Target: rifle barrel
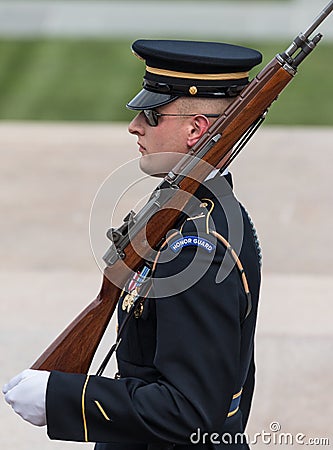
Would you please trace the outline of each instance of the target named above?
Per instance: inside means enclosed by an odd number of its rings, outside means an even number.
[[[302,47],[303,43],[308,42],[309,37],[328,16],[333,10],[333,0],[331,0],[326,6],[320,13],[309,27],[303,32],[298,35],[284,53],[288,57],[292,57],[293,54]]]
[[[333,10],[333,0],[331,0],[326,6],[317,17],[314,21],[309,27],[303,34],[307,39],[314,31],[327,17]]]

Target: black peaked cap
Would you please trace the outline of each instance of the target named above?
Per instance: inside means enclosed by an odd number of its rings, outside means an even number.
[[[174,40],[138,40],[133,43],[132,48],[133,53],[146,62],[146,70],[143,82],[143,88],[127,105],[128,109],[138,110],[155,108],[171,102],[181,96],[216,98],[236,96],[248,82],[248,72],[262,61],[262,54],[255,50],[241,46],[215,42],[186,41]]]

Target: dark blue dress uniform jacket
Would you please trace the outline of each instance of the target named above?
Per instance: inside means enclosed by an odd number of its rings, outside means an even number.
[[[196,195],[200,200],[187,221],[185,216],[178,223],[184,237],[200,236],[201,245],[185,245],[183,240],[175,252],[167,247],[156,267],[152,292],[145,301],[142,316],[130,319],[117,354],[120,379],[52,372],[47,389],[47,418],[48,434],[51,439],[97,442],[97,450],[207,449],[247,449],[246,440],[236,439],[236,434],[244,432],[250,409],[254,385],[254,338],[260,282],[260,253],[254,229],[246,212],[233,195],[230,174],[223,178],[219,175],[200,187]],[[240,273],[223,244],[210,231],[215,228],[217,233],[227,239],[239,255],[245,271],[252,297],[252,308],[247,318],[248,302]],[[230,415],[232,398],[242,389],[240,407]],[[119,308],[119,322],[128,314]],[[168,283],[159,285],[158,280],[165,278]],[[182,282],[187,287],[181,292]],[[176,235],[171,244],[180,238]]]

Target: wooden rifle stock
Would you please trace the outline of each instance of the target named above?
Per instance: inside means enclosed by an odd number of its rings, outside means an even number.
[[[124,254],[106,267],[100,292],[96,299],[81,312],[36,361],[33,365],[32,369],[55,370],[76,373],[87,373],[96,350],[115,309],[122,288],[131,275],[132,271],[136,271],[159,245],[169,230],[173,228],[180,214],[188,203],[190,195],[194,194],[200,184],[217,164],[222,160],[226,168],[237,152],[237,144],[252,126],[262,117],[273,102],[295,75],[298,66],[313,49],[322,37],[318,34],[310,41],[309,36],[333,9],[333,1],[331,1],[307,32],[300,34],[285,52],[276,56],[248,85],[191,150],[191,155],[200,157],[200,160],[187,171],[188,161],[186,157],[177,165],[178,169],[170,172],[161,184],[167,183],[173,191],[172,195],[159,205],[160,209],[135,225],[140,228],[122,249],[115,244],[117,252]],[[186,176],[176,177],[185,169]]]
[[[87,373],[94,355],[116,307],[119,295],[119,289],[112,284],[104,274],[101,290],[97,298],[88,305],[53,342],[36,361],[30,368],[44,370],[56,370],[73,373]]]

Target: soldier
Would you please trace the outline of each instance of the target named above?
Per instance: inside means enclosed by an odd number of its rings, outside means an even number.
[[[127,284],[119,300],[118,315],[120,325],[130,313],[117,354],[119,373],[115,379],[99,376],[27,370],[11,380],[3,389],[6,400],[25,420],[39,426],[46,425],[50,439],[96,442],[96,450],[184,449],[188,448],[207,449],[220,448],[247,449],[246,439],[241,439],[248,419],[254,387],[254,339],[260,283],[260,250],[253,225],[245,210],[232,193],[232,176],[226,169],[221,173],[221,162],[203,182],[190,203],[190,209],[183,212],[175,229],[166,237],[153,262],[147,262]],[[133,52],[147,63],[142,90],[126,106],[139,113],[129,125],[129,132],[137,137],[141,157],[140,168],[152,176],[164,176],[197,142],[247,84],[249,70],[262,61],[260,53],[251,49],[222,43],[157,40],[138,40],[133,45]],[[150,284],[148,291],[141,290],[147,280]]]

